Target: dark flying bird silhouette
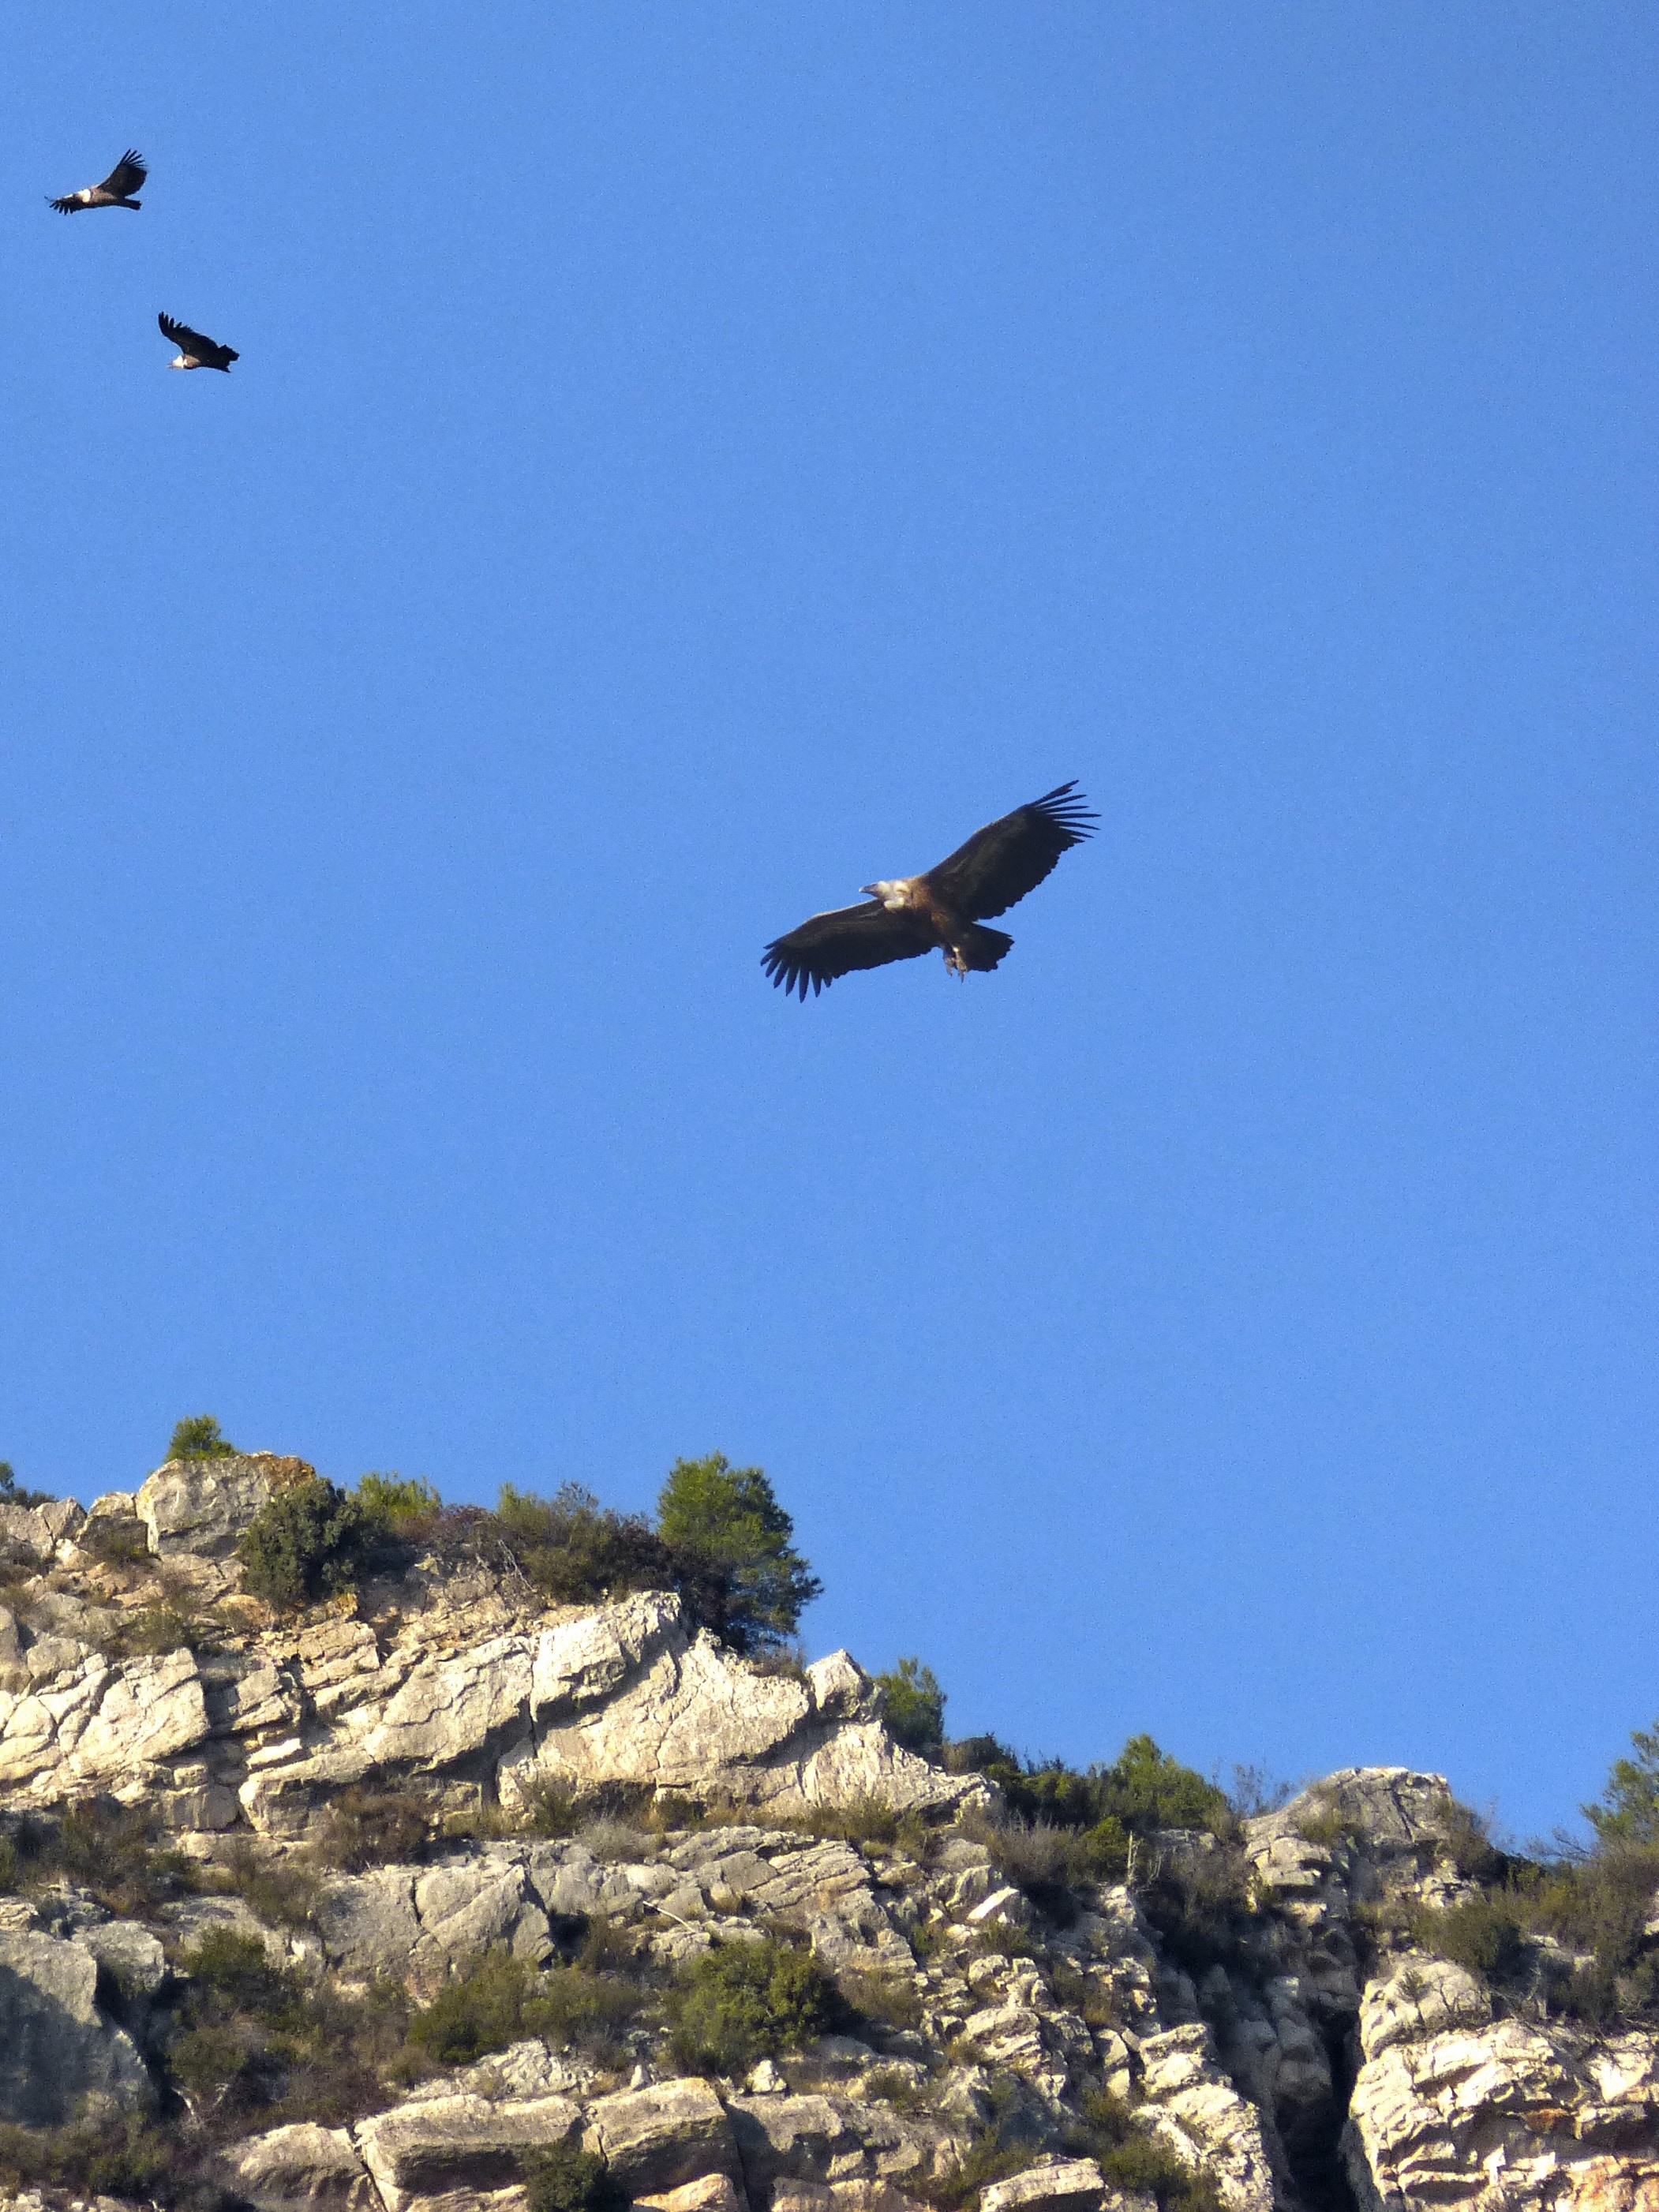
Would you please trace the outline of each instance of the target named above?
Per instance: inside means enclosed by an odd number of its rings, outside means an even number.
[[[158,315],[158,325],[163,335],[181,349],[169,367],[179,369],[211,368],[228,372],[229,364],[240,357],[236,350],[209,338],[162,313]]]
[[[947,969],[959,976],[995,969],[1014,942],[1006,933],[979,926],[1021,900],[1048,875],[1063,853],[1088,837],[1097,816],[1089,810],[1073,780],[981,828],[955,852],[925,874],[865,884],[866,902],[817,915],[766,947],[763,968],[786,992],[817,993],[840,975],[943,949]]]
[[[50,201],[52,208],[67,215],[86,209],[118,206],[137,210],[143,204],[132,196],[144,183],[148,173],[145,163],[135,150],[128,149],[104,182]]]

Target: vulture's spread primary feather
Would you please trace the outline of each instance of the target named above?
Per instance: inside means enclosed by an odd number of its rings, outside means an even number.
[[[179,354],[168,366],[185,370],[205,367],[228,372],[229,364],[240,357],[235,349],[222,344],[173,319],[164,313],[158,315],[158,325],[164,337],[179,347]]]
[[[51,207],[67,215],[89,208],[120,206],[137,210],[142,203],[132,196],[145,183],[148,167],[135,149],[128,149],[104,182],[50,201]]]
[[[774,983],[804,998],[845,974],[943,949],[947,969],[958,975],[994,969],[1014,942],[1007,934],[980,926],[1017,903],[1048,876],[1063,853],[1088,837],[1097,819],[1073,781],[981,828],[943,861],[921,875],[863,885],[869,896],[864,903],[816,915],[766,947],[763,965]]]

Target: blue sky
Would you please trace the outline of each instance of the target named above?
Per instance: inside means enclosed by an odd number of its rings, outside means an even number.
[[[1143,1728],[1199,1766],[1257,1759],[1289,1776],[1371,1759],[1433,1766],[1522,1835],[1567,1818],[1659,1701],[1654,1640],[1655,262],[1659,23],[1636,6],[732,6],[86,5],[19,14],[0,102],[13,329],[0,370],[7,775],[0,827],[0,1449],[26,1481],[88,1496],[143,1479],[180,1413],[211,1409],[238,1443],[301,1453],[337,1480],[393,1467],[465,1499],[576,1478],[617,1504],[647,1505],[674,1455],[714,1449],[767,1467],[828,1589],[805,1621],[811,1647],[932,1662],[956,1726],[1086,1760]],[[1071,775],[1102,811],[1101,833],[1014,915],[1003,969],[957,986],[934,960],[848,980],[804,1008],[765,987],[763,941]],[[56,218],[43,199],[99,177],[129,143],[153,164],[143,214]],[[160,308],[240,349],[231,376],[168,374]]]

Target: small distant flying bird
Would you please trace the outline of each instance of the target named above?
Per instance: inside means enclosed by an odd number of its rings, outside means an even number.
[[[104,182],[50,201],[52,208],[67,215],[87,209],[118,206],[137,210],[143,204],[132,195],[144,184],[148,173],[146,165],[136,150],[128,149]]]
[[[162,313],[158,315],[158,325],[165,337],[179,346],[179,353],[169,364],[170,368],[185,370],[205,368],[228,372],[231,362],[240,357],[236,350],[209,338]]]
[[[766,947],[763,965],[774,983],[805,999],[809,984],[815,994],[845,974],[943,950],[947,969],[958,976],[994,970],[1013,944],[1011,936],[979,926],[1018,902],[1048,875],[1063,853],[1088,837],[1097,816],[1088,809],[1073,781],[981,828],[949,857],[922,875],[866,884],[866,902],[816,915]]]

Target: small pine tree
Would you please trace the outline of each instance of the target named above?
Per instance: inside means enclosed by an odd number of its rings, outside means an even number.
[[[924,1754],[938,1749],[943,1742],[943,1718],[946,1698],[932,1670],[915,1656],[899,1659],[893,1670],[878,1674],[874,1681],[883,1694],[884,1717],[890,1734],[902,1745]]]
[[[1601,1800],[1581,1808],[1595,1830],[1601,1848],[1659,1844],[1659,1717],[1650,1729],[1633,1729],[1631,1740],[1636,1756],[1615,1760]]]
[[[723,1455],[716,1453],[701,1460],[676,1462],[660,1493],[658,1506],[658,1534],[684,1565],[684,1586],[697,1615],[737,1651],[749,1653],[775,1649],[794,1636],[801,1610],[822,1593],[822,1583],[793,1546],[793,1524],[761,1468],[732,1468]]]
[[[218,1421],[213,1416],[204,1414],[182,1419],[176,1424],[167,1455],[168,1461],[237,1455],[237,1448],[223,1437]]]

